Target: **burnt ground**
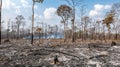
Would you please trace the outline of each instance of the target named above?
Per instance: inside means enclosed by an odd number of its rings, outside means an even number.
[[[40,44],[36,42],[34,42],[38,44],[32,45],[31,46],[30,41],[26,41],[28,40],[24,41],[14,41],[3,43],[0,46],[0,67],[120,67],[120,42],[117,42],[117,45],[115,45],[111,46],[110,43],[100,43],[100,42],[85,44],[87,43],[67,43],[55,42],[55,43],[50,41],[46,41],[46,42]],[[57,56],[59,62],[55,64],[54,61],[55,56]]]

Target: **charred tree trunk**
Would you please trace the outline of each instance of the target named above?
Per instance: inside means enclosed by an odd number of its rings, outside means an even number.
[[[103,40],[107,40],[105,38],[105,27],[103,25]]]
[[[32,31],[31,40],[31,44],[33,44],[33,40],[34,34],[33,30],[34,28],[34,6],[35,2],[33,0],[32,11]]]
[[[118,36],[117,31],[115,35],[115,40],[118,40]]]
[[[0,45],[1,43],[1,18],[2,6],[2,0],[0,0],[1,1],[0,4]]]
[[[64,42],[66,42],[66,25],[64,21]]]
[[[17,33],[17,39],[19,39],[20,35],[19,30],[19,26],[18,24]]]
[[[75,42],[74,30],[75,18],[75,7],[73,7],[73,14],[72,25],[72,42]]]
[[[108,33],[109,41],[111,37],[110,28],[108,28]]]
[[[40,44],[41,35],[40,30],[39,33],[39,42]]]

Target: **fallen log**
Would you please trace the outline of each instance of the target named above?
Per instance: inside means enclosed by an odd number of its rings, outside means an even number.
[[[72,57],[75,57],[78,58],[79,60],[82,60],[80,59],[81,58],[75,55],[68,53],[67,52],[59,51],[59,50],[54,50],[54,49],[45,49],[45,48],[42,48],[42,49],[31,50],[31,52],[35,52],[35,54],[34,53],[32,53],[33,55],[42,55],[41,53],[38,53],[42,51],[43,52],[43,51],[46,51],[48,54],[45,55],[47,55],[53,52],[53,53],[61,53],[61,54],[65,54],[65,55],[72,56]],[[37,53],[35,51],[37,51]],[[45,52],[44,52],[45,53]],[[30,54],[31,55],[31,54]]]
[[[97,56],[93,56],[88,59],[99,58],[104,57],[108,57],[108,55],[95,55]]]

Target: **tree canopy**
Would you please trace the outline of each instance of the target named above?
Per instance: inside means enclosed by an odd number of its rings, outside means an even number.
[[[61,17],[65,24],[65,21],[69,19],[72,15],[72,8],[66,5],[62,5],[58,7],[57,11],[57,15]]]

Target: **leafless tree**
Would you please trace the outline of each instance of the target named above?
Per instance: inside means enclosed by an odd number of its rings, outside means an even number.
[[[34,30],[33,32],[34,28],[34,8],[35,2],[41,3],[45,0],[33,0],[32,9],[32,33],[31,44],[33,44]]]
[[[39,44],[40,42],[41,34],[40,34],[42,29],[38,27],[36,30],[39,34]]]
[[[22,36],[26,35],[25,34],[25,29],[26,21],[24,20],[22,24]]]
[[[62,19],[61,23],[65,24],[64,25],[64,39],[65,37],[64,41],[65,43],[66,39],[66,25],[69,18],[71,18],[72,14],[72,8],[66,5],[62,5],[58,7],[57,11],[57,15],[61,17]]]
[[[76,14],[75,10],[76,12],[76,7],[80,5],[82,1],[83,0],[65,0],[65,1],[72,7],[73,11],[72,15],[73,14],[72,16],[72,21],[71,19],[72,25],[72,42],[75,42],[74,31],[75,21],[76,17],[75,19],[75,12]]]
[[[1,18],[2,6],[2,0],[0,0],[0,45],[1,43]]]
[[[118,33],[119,25],[120,17],[119,19],[120,15],[120,3],[116,3],[112,5],[112,7],[111,12],[112,10],[114,14],[115,12],[115,16],[114,21],[115,22],[114,25],[114,29],[116,33],[114,38],[117,40],[118,38]]]
[[[9,37],[10,25],[11,20],[9,18],[7,25],[7,40],[9,40]]]
[[[20,30],[19,32],[20,27],[23,22],[24,18],[22,15],[18,15],[15,19],[16,19],[17,29],[18,38],[17,36],[18,40],[20,36]]]
[[[108,29],[109,38],[110,40],[110,36],[111,30],[110,32],[111,27],[110,24],[112,24],[114,20],[114,13],[112,12],[108,12],[108,13],[103,21],[104,25],[105,23]]]
[[[13,21],[11,21],[11,26],[12,32],[11,30],[12,37],[14,40],[16,36],[14,35],[16,35],[17,27],[16,23]]]
[[[81,30],[80,34],[83,41],[84,36],[83,35],[83,28],[84,30],[83,26],[84,28],[83,24],[84,26],[83,18],[85,14],[86,11],[85,10],[86,6],[85,5],[81,5],[80,8],[80,23],[79,21],[81,29]]]
[[[82,17],[84,18],[82,19],[84,23],[84,34],[85,32],[84,36],[85,34],[84,39],[86,39],[88,35],[87,30],[88,25],[90,22],[90,18],[88,16],[84,16],[86,17]]]
[[[100,40],[100,25],[101,21],[97,20],[99,21],[96,21],[97,27],[97,39]]]

